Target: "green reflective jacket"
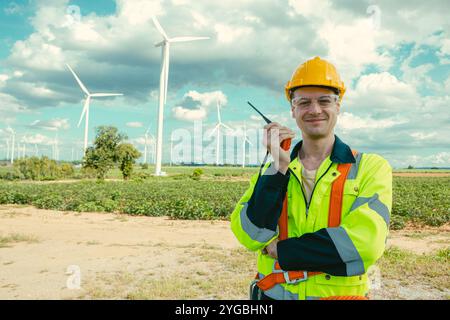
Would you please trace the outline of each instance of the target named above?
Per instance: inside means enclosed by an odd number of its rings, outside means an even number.
[[[316,173],[316,183],[308,207],[301,181],[302,165],[297,156],[303,142],[298,143],[293,149],[288,172],[284,175],[275,171],[270,164],[266,165],[262,175],[255,174],[251,179],[249,187],[237,204],[231,216],[231,227],[234,234],[242,245],[253,251],[258,251],[257,267],[260,278],[273,272],[274,259],[262,253],[262,249],[278,236],[278,228],[277,224],[281,211],[283,200],[286,194],[288,198],[288,239],[278,242],[278,262],[283,270],[320,271],[324,274],[313,276],[302,282],[294,284],[279,284],[264,293],[274,299],[314,299],[333,296],[368,295],[368,282],[367,271],[382,255],[385,248],[389,227],[390,212],[392,207],[392,169],[388,162],[379,155],[359,153],[354,157],[348,146],[336,136],[331,155],[322,162]],[[340,175],[337,169],[338,163],[352,163],[344,188],[341,226],[334,228],[328,228],[328,212],[332,182]]]

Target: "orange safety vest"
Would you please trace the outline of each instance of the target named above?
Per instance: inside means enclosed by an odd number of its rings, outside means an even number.
[[[329,209],[328,222],[328,227],[338,227],[341,222],[342,208],[344,185],[352,164],[350,163],[342,163],[338,165],[337,169],[340,173],[340,175],[332,184]],[[277,284],[286,283],[292,284],[306,279],[312,276],[323,274],[323,272],[312,271],[288,271],[284,272],[277,261],[275,264],[275,270],[280,270],[280,272],[274,272],[257,281],[256,285],[262,290],[265,291],[270,289]],[[288,238],[288,214],[287,210],[288,206],[286,193],[283,203],[281,214],[278,222],[279,230],[279,241],[284,240]],[[368,297],[358,296],[336,296],[332,297],[321,298],[321,300],[368,300]],[[356,156],[356,151],[352,150],[353,155]],[[255,279],[259,279],[258,274]]]

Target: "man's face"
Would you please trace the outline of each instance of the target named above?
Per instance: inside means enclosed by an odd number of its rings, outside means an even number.
[[[291,103],[292,117],[296,119],[296,122],[301,131],[303,136],[306,136],[311,139],[318,139],[326,137],[333,134],[339,112],[340,106],[338,99],[335,99],[334,92],[328,89],[319,87],[303,87],[297,89],[293,92],[291,101],[295,101],[297,103]]]

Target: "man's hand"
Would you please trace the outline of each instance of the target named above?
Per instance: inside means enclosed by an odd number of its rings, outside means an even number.
[[[282,173],[286,174],[288,167],[290,163],[290,157],[289,150],[287,151],[283,150],[280,145],[283,140],[289,139],[293,139],[295,135],[294,131],[284,126],[281,126],[278,122],[273,122],[264,126],[265,131],[263,143],[271,154],[274,160],[275,168]]]
[[[263,249],[263,254],[267,254],[268,255],[274,259],[278,259],[277,251],[277,247],[278,239],[274,239],[270,244]]]

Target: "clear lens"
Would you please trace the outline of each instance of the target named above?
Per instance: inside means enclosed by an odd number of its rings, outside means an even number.
[[[302,109],[306,109],[310,107],[312,104],[312,100],[316,100],[320,107],[323,108],[327,108],[333,105],[338,100],[338,96],[336,95],[331,94],[329,95],[324,95],[317,98],[312,98],[300,96],[293,98],[291,102],[294,107],[298,107]]]

